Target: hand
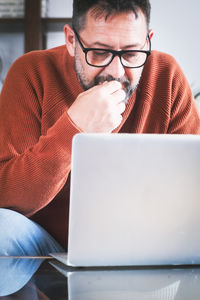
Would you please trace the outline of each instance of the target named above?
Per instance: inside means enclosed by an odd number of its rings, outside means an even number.
[[[122,87],[121,83],[117,81],[110,81],[94,87],[80,94],[68,110],[67,112],[72,121],[84,132],[91,133],[108,133],[112,132],[115,128],[119,126],[122,120],[121,114],[125,111],[125,103],[121,102],[125,99],[126,94]]]

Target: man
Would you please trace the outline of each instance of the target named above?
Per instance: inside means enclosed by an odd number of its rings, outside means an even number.
[[[7,76],[1,95],[0,106],[1,117],[0,122],[0,188],[1,192],[0,205],[0,255],[45,255],[52,251],[60,251],[67,248],[67,238],[71,149],[72,137],[79,132],[96,132],[163,133],[200,134],[200,121],[189,85],[176,62],[171,56],[151,50],[152,32],[149,28],[150,12],[149,0],[80,0],[74,0],[73,26],[65,25],[66,45],[49,50],[28,53],[14,63]]]

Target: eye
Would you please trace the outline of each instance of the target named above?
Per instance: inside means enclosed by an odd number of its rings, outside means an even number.
[[[92,54],[94,57],[98,57],[101,58],[99,57],[105,58],[111,55],[110,54],[110,53],[106,51],[101,50],[103,51],[99,50],[94,50],[93,49]]]
[[[136,59],[139,55],[139,52],[127,52],[123,54],[123,59],[128,60]]]

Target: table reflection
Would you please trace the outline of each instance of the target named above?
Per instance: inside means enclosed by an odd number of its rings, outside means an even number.
[[[186,300],[200,299],[200,268],[196,267],[188,268],[155,268],[134,268],[109,268],[91,269],[81,268],[77,269],[73,268],[69,268],[54,260],[33,259],[0,258],[0,300],[21,299],[36,300],[41,299],[45,300],[50,299],[62,300],[66,299],[73,300],[150,300]]]
[[[167,268],[163,269],[135,269],[97,270],[92,270],[88,271],[83,269],[78,271],[70,271],[59,263],[54,261],[50,263],[65,276],[68,278],[68,299],[71,300],[124,300],[173,300],[177,299],[184,300],[200,299],[200,268],[174,269]]]

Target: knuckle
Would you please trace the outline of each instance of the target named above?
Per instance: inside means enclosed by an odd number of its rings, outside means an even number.
[[[103,88],[99,88],[98,91],[98,97],[103,98],[105,97],[105,90]]]
[[[108,101],[107,98],[104,102],[104,107],[107,111],[111,112],[111,110],[112,110],[110,101]]]

